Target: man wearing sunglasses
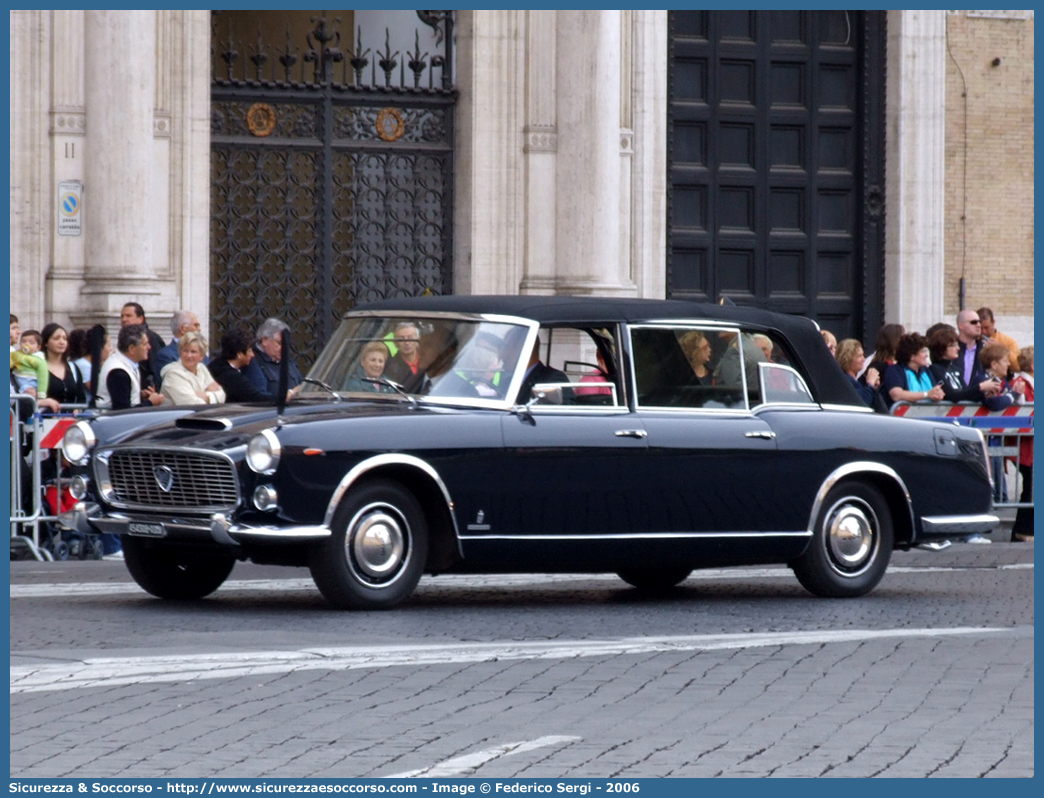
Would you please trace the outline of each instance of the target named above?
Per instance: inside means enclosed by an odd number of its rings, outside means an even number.
[[[981,320],[974,310],[960,310],[957,316],[959,355],[952,362],[944,377],[943,386],[945,400],[949,402],[969,401],[981,402],[985,396],[992,396],[1000,391],[1000,383],[987,375],[978,358],[984,341],[981,334]]]

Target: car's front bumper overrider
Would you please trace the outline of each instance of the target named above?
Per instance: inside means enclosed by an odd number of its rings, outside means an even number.
[[[990,532],[1000,524],[1000,520],[997,516],[989,514],[934,516],[921,518],[922,538],[941,539],[977,534],[984,534]]]
[[[207,517],[181,517],[103,512],[97,504],[78,502],[72,510],[62,514],[59,518],[62,525],[86,534],[103,533],[140,535],[130,530],[132,526],[155,529],[163,534],[150,534],[141,536],[181,542],[214,543],[226,546],[237,546],[247,542],[305,542],[329,537],[332,530],[324,525],[304,525],[282,526],[235,523],[222,513],[215,513]]]

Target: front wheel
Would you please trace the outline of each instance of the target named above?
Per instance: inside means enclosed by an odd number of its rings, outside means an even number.
[[[428,529],[423,510],[414,495],[399,483],[387,480],[373,480],[365,483],[352,490],[334,514],[331,537],[312,548],[309,565],[315,583],[325,598],[338,609],[386,609],[400,604],[412,594],[423,572],[428,550]]]
[[[866,594],[876,586],[885,573],[893,546],[893,529],[890,511],[881,493],[871,485],[859,482],[838,484],[828,492],[816,521],[810,546],[791,566],[800,583],[813,594],[824,597],[854,597]]]
[[[684,581],[690,574],[693,569],[682,567],[666,567],[664,568],[626,569],[618,571],[617,575],[625,582],[640,590],[647,591],[662,591],[673,587]]]
[[[135,582],[147,592],[160,598],[175,600],[195,600],[209,595],[224,583],[234,567],[235,558],[225,555],[202,557],[172,546],[151,545],[147,542],[125,535],[122,539],[125,564]]]

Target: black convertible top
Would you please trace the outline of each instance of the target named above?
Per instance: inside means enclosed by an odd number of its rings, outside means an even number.
[[[778,332],[792,345],[813,383],[812,388],[819,402],[865,406],[823,342],[817,326],[807,318],[780,314],[754,308],[669,300],[559,296],[453,295],[391,299],[358,305],[354,310],[414,313],[420,315],[429,312],[508,315],[530,319],[544,325],[597,325],[614,322],[636,322],[660,320],[708,320],[737,323],[752,329]]]

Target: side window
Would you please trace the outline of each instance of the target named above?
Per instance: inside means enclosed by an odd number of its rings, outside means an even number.
[[[558,387],[543,390],[545,395],[535,403],[540,406],[549,405],[604,407],[619,407],[623,405],[623,392],[620,378],[616,326],[606,325],[587,328],[551,327],[541,329],[538,354],[539,360],[524,384],[520,402],[528,402],[532,397],[533,385],[554,385]]]
[[[761,332],[751,332],[750,337],[757,345],[765,359],[757,362],[759,394],[756,401],[752,398],[752,406],[761,403],[814,404],[815,402],[806,383],[789,356],[785,347],[776,338]]]
[[[761,400],[756,363],[749,366],[749,361],[757,355],[763,356],[751,337],[735,329],[680,326],[631,327],[631,341],[639,406],[650,408],[748,409],[748,396],[754,401]]]
[[[815,403],[806,384],[800,375],[790,367],[772,363],[763,363],[759,365],[761,385],[764,397],[764,403],[807,404]]]

